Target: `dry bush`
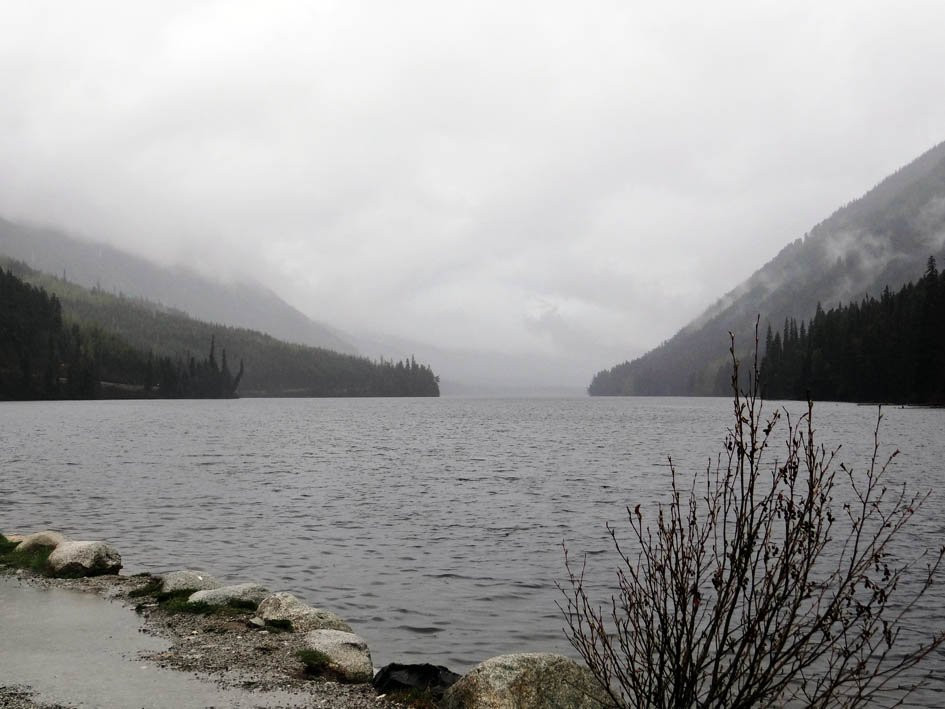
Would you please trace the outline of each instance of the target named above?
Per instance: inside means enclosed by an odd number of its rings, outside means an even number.
[[[682,483],[670,458],[671,497],[651,519],[649,510],[628,509],[629,543],[620,542],[616,529],[607,526],[618,557],[617,588],[606,605],[599,606],[585,577],[586,562],[576,566],[565,556],[570,582],[561,586],[567,636],[617,707],[859,706],[898,702],[919,684],[910,670],[945,639],[940,630],[918,638],[902,633],[903,621],[932,584],[943,558],[943,549],[903,561],[892,558],[892,543],[928,496],[884,483],[888,466],[898,451],[883,462],[879,457],[879,413],[869,468],[857,472],[835,463],[835,453],[815,440],[812,403],[797,421],[777,411],[765,419],[759,389],[756,336],[754,367],[744,393],[739,390],[739,366],[732,343],[734,420],[718,459],[688,484]],[[769,448],[782,417],[787,423],[783,459],[774,459]]]

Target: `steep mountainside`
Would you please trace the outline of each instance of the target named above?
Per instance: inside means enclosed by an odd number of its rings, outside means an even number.
[[[351,354],[356,353],[355,347],[325,325],[313,321],[278,297],[275,293],[259,285],[216,283],[189,270],[165,268],[106,245],[82,241],[57,231],[18,224],[0,218],[0,253],[26,263],[37,270],[65,276],[68,280],[89,287],[97,287],[110,292],[130,294],[182,310],[199,319],[258,330],[287,341]]]
[[[945,143],[940,144],[880,183],[863,197],[843,207],[800,239],[788,245],[772,260],[669,340],[641,357],[596,374],[588,390],[591,395],[699,395],[728,393],[729,367],[727,361],[728,331],[734,332],[741,351],[747,351],[753,340],[753,326],[757,315],[761,317],[763,333],[766,322],[778,329],[787,318],[808,319],[814,315],[818,302],[826,308],[870,295],[878,297],[886,285],[895,290],[923,271],[929,255],[945,263]]]

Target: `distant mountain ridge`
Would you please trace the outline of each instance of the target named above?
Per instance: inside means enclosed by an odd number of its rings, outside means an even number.
[[[491,352],[453,349],[376,333],[351,334],[311,320],[262,285],[221,284],[184,269],[163,267],[104,244],[84,241],[57,230],[21,224],[0,218],[0,255],[18,260],[41,272],[65,278],[71,283],[125,297],[147,313],[190,316],[195,319],[263,332],[283,341],[376,359],[395,360],[417,358],[432,365],[437,373],[446,373],[442,387],[446,394],[470,396],[580,396],[588,365],[575,361]],[[256,376],[252,372],[244,383],[243,391],[251,391]],[[171,350],[175,354],[186,344],[178,341]],[[188,339],[186,347],[193,349],[197,343]],[[51,280],[43,284],[53,289]],[[202,341],[196,352],[206,347]]]
[[[756,317],[778,329],[787,318],[807,319],[814,315],[818,302],[827,307],[859,299],[868,294],[878,296],[886,285],[896,290],[922,271],[930,254],[943,263],[945,254],[945,143],[940,143],[878,184],[864,196],[844,206],[805,235],[788,245],[775,257],[666,342],[637,359],[597,373],[587,390],[591,395],[710,395],[727,393],[729,373],[727,361],[728,331],[734,332],[740,351],[747,352],[753,341],[753,326]]]
[[[0,218],[0,254],[19,260],[38,270],[66,277],[76,284],[139,297],[181,310],[198,319],[261,331],[285,341],[356,355],[358,349],[331,328],[310,319],[263,286],[243,283],[225,284],[215,282],[187,269],[163,267],[110,246],[78,239],[57,230],[24,225]]]

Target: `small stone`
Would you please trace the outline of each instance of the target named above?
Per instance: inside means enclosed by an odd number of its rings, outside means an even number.
[[[185,590],[191,590],[195,591],[219,588],[222,584],[211,575],[202,572],[190,570],[180,570],[167,573],[162,576],[162,583],[161,590],[166,593],[170,593]]]
[[[52,575],[60,577],[84,577],[111,574],[117,574],[122,566],[121,558],[118,552],[109,544],[99,541],[64,541],[58,545],[50,555],[48,561],[48,566]]]
[[[294,632],[305,632],[321,629],[338,630],[351,633],[352,629],[343,619],[330,611],[312,607],[302,601],[292,594],[287,592],[278,592],[268,596],[261,601],[258,608],[259,615],[266,621],[279,620],[286,620],[291,621]]]
[[[233,601],[244,601],[258,604],[269,594],[268,590],[259,584],[251,583],[245,583],[198,591],[188,597],[188,602],[192,603],[201,602],[211,605],[225,605]]]
[[[321,652],[329,658],[329,669],[339,678],[350,683],[370,683],[373,676],[373,667],[370,652],[364,639],[352,633],[336,630],[323,629],[311,631],[305,635],[304,641],[307,648]]]
[[[265,628],[265,621],[261,618],[257,617],[253,617],[249,619],[248,623],[253,626],[259,628]]]

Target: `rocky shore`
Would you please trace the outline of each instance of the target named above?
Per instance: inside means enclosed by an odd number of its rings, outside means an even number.
[[[38,588],[56,588],[93,593],[126,606],[139,615],[142,632],[164,639],[171,647],[140,657],[159,667],[187,673],[243,697],[238,706],[336,707],[355,709],[382,709],[386,707],[524,709],[549,707],[598,708],[606,705],[599,687],[585,669],[563,656],[540,653],[509,655],[487,660],[462,677],[441,666],[392,664],[376,670],[366,642],[341,618],[329,610],[313,607],[286,591],[272,591],[252,582],[227,586],[203,571],[182,570],[164,574],[120,575],[121,557],[117,550],[104,542],[72,541],[55,532],[45,531],[27,535],[0,535],[0,573],[14,574],[22,582]],[[42,704],[12,678],[0,676],[0,708],[29,709],[60,709],[58,705]],[[280,703],[271,703],[276,692]]]

